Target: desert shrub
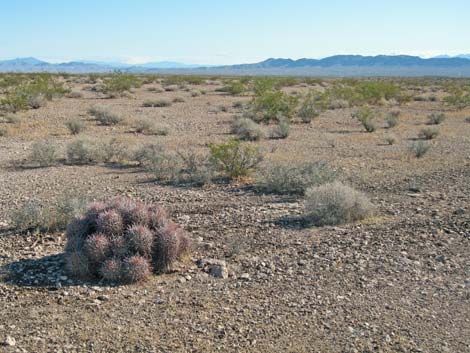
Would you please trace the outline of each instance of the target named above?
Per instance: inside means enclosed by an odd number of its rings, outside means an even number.
[[[164,91],[163,90],[161,87],[151,86],[152,87],[148,87],[147,90],[147,91],[156,93],[160,93]]]
[[[102,149],[100,145],[95,142],[88,140],[83,139],[79,139],[68,143],[66,151],[67,163],[74,165],[76,164],[80,165],[89,164],[95,164],[103,161],[104,158]]]
[[[153,99],[151,100],[145,100],[143,103],[143,107],[167,107],[171,106],[171,102],[169,100],[165,99]]]
[[[96,163],[101,161],[105,163],[116,164],[125,164],[125,162],[131,159],[129,155],[129,147],[127,143],[123,140],[119,138],[112,138],[107,141],[97,144],[95,144],[95,148],[100,152],[96,156]]]
[[[216,91],[219,91],[228,93],[232,95],[238,95],[244,92],[245,91],[245,87],[243,83],[239,81],[232,81],[227,85]]]
[[[56,205],[42,206],[37,202],[33,201],[29,201],[26,205],[13,212],[11,216],[12,223],[16,230],[20,232],[44,232],[65,230],[66,226],[73,218],[78,216],[84,210],[86,203],[86,199],[82,196],[68,195],[64,195],[58,202]]]
[[[181,169],[180,182],[193,184],[198,186],[203,185],[210,183],[213,177],[213,170],[212,165],[208,156],[204,154],[198,154],[194,152],[190,152],[186,153],[179,153],[178,155],[182,162],[183,168]]]
[[[185,101],[186,100],[182,97],[176,97],[173,99],[173,103],[184,103]]]
[[[443,102],[444,101],[446,105],[452,106],[458,109],[463,109],[469,106],[470,106],[470,90],[466,89],[464,89],[461,87],[450,87],[449,90],[449,95],[445,97],[444,96]]]
[[[83,98],[83,93],[81,92],[75,91],[73,91],[69,93],[65,96],[68,98],[76,99]]]
[[[74,219],[67,227],[67,243],[65,249],[66,266],[71,275],[82,279],[103,279],[110,282],[125,283],[132,283],[144,280],[153,272],[162,272],[168,270],[173,263],[190,250],[190,237],[181,227],[168,218],[164,209],[157,205],[147,205],[141,202],[126,198],[115,198],[105,203],[92,203],[82,215]]]
[[[244,105],[242,101],[237,101],[233,103],[232,107],[238,109],[244,108],[243,107]]]
[[[248,118],[244,117],[236,117],[232,123],[231,132],[237,135],[238,138],[242,140],[253,141],[260,140],[263,136],[263,132],[261,126],[252,120]]]
[[[374,207],[368,198],[360,192],[350,187],[337,182],[334,182],[306,189],[305,198],[305,207],[304,214],[306,221],[318,226],[329,225],[336,225],[349,222],[358,221],[370,216],[373,212]]]
[[[296,107],[298,102],[298,98],[287,94],[281,91],[267,91],[256,97],[253,101],[253,109],[257,114],[257,119],[264,122],[268,123],[273,120],[277,120],[278,116],[282,116],[290,119]]]
[[[255,78],[253,81],[253,90],[256,96],[260,96],[269,91],[273,90],[275,86],[276,82],[274,78],[270,77],[258,77],[260,78]]]
[[[257,148],[246,144],[243,144],[234,139],[229,139],[229,141],[224,143],[210,145],[211,158],[210,159],[216,170],[225,174],[227,177],[232,178],[243,177],[249,175],[252,171],[261,161],[261,155]]]
[[[109,108],[100,106],[93,106],[88,109],[88,113],[94,117],[101,125],[109,126],[110,125],[116,125],[122,122],[124,119],[121,115],[111,112]]]
[[[269,138],[272,139],[282,139],[287,138],[290,132],[290,122],[287,118],[279,117],[278,120],[278,124],[271,128],[270,132],[269,133]]]
[[[321,99],[326,105],[335,100],[342,100],[347,102],[349,107],[358,106],[367,104],[374,105],[380,104],[384,100],[389,100],[393,99],[401,103],[409,100],[409,98],[398,85],[390,82],[370,81],[360,81],[352,79],[345,79],[336,82],[321,95]]]
[[[388,128],[392,128],[396,127],[399,123],[398,115],[397,117],[395,114],[390,113],[386,115],[385,120]]]
[[[301,165],[271,165],[258,171],[256,178],[255,188],[260,192],[267,193],[284,194],[303,195],[308,188],[330,182],[335,178],[336,173],[328,167],[325,162],[317,162],[315,163],[309,163]]]
[[[411,153],[417,158],[421,158],[422,157],[429,151],[430,147],[431,146],[423,141],[418,141],[414,143],[413,143],[411,147],[410,148]]]
[[[107,93],[121,93],[132,90],[131,89],[140,87],[142,85],[142,81],[138,77],[134,75],[126,74],[120,72],[116,72],[107,79],[104,84],[103,91]]]
[[[321,110],[317,103],[317,98],[313,93],[309,93],[305,98],[302,103],[299,110],[298,114],[302,121],[302,122],[306,123],[310,123],[311,121],[319,116],[321,112]]]
[[[34,142],[31,147],[31,151],[29,159],[32,163],[40,167],[45,167],[50,166],[56,163],[57,155],[57,151],[56,147],[52,144],[48,142]]]
[[[85,127],[84,122],[77,118],[76,119],[72,119],[66,122],[65,124],[69,131],[72,135],[76,135],[83,131]]]
[[[396,143],[396,137],[393,135],[388,135],[385,137],[385,141],[388,145],[392,145]]]
[[[31,109],[38,109],[45,106],[46,104],[46,100],[43,96],[37,95],[39,96],[32,96],[28,98],[28,107]]]
[[[446,118],[446,115],[443,113],[433,113],[427,116],[428,120],[427,124],[430,125],[438,125],[442,123]]]
[[[353,118],[356,118],[363,126],[367,132],[373,132],[376,130],[376,126],[373,120],[374,118],[374,114],[373,110],[368,107],[362,107],[352,114]]]
[[[6,123],[13,124],[17,124],[21,122],[21,120],[19,116],[11,114],[7,114],[3,119],[4,122]]]
[[[422,128],[417,136],[421,139],[430,140],[435,138],[438,136],[439,132],[437,129],[431,128]]]
[[[62,83],[57,82],[50,74],[38,74],[32,76],[32,77],[21,81],[11,89],[7,91],[4,97],[0,101],[0,108],[7,111],[14,112],[31,108],[38,108],[44,105],[46,100],[51,100],[55,97],[63,96],[68,90],[64,87]]]
[[[168,133],[168,129],[163,127],[158,127],[154,121],[153,120],[142,118],[144,119],[139,119],[135,121],[134,126],[133,126],[136,132],[145,134],[150,135],[167,135]]]
[[[198,91],[191,91],[191,97],[197,97],[201,95],[202,94]]]

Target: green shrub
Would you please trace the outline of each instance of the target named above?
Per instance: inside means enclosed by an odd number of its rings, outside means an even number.
[[[446,115],[443,113],[433,113],[429,115],[428,116],[428,125],[438,125],[442,123],[446,118]]]
[[[305,209],[304,214],[306,221],[317,226],[330,225],[336,225],[344,223],[358,221],[372,215],[374,207],[368,198],[364,194],[338,182],[334,182],[310,188],[306,191],[305,198]]]
[[[470,106],[470,91],[467,87],[467,89],[463,89],[462,87],[453,87],[449,88],[449,95],[445,97],[444,98],[443,100],[447,105],[452,106],[458,109],[463,109]]]
[[[257,173],[255,187],[260,192],[267,193],[284,194],[303,195],[308,187],[317,186],[331,181],[336,177],[335,172],[330,169],[325,162],[318,162],[316,163],[309,163],[297,166],[293,165],[271,165],[261,170]]]
[[[298,114],[302,121],[302,122],[306,123],[310,123],[311,121],[319,116],[321,112],[321,110],[317,103],[318,102],[317,98],[313,93],[309,93],[303,101],[300,107]]]
[[[243,83],[239,81],[232,81],[227,85],[216,91],[219,91],[228,93],[232,95],[238,95],[244,92],[245,91],[245,87]]]
[[[242,144],[238,141],[230,138],[228,142],[214,145],[210,145],[211,161],[216,169],[224,174],[231,179],[239,177],[243,177],[249,175],[257,166],[261,161],[261,155],[257,148],[249,145]]]
[[[416,158],[420,158],[424,156],[429,150],[431,146],[423,141],[417,141],[410,147],[410,151],[414,154]]]
[[[0,108],[7,111],[14,112],[30,108],[38,108],[44,105],[45,100],[51,100],[55,97],[60,97],[69,91],[62,84],[55,81],[51,75],[47,74],[37,74],[39,75],[34,75],[30,78],[21,81],[5,94],[4,98],[0,99]]]
[[[121,93],[129,91],[133,88],[137,88],[141,87],[142,83],[140,79],[136,75],[125,74],[120,72],[116,72],[104,82],[104,92],[109,93]]]
[[[260,125],[248,118],[242,117],[235,117],[235,118],[232,124],[231,132],[237,135],[238,138],[242,140],[253,141],[260,140],[263,136],[263,132]]]
[[[75,119],[73,119],[66,122],[66,126],[72,135],[76,135],[83,131],[85,127],[84,122],[77,118]]]
[[[358,120],[363,126],[367,132],[373,132],[377,129],[376,128],[374,121],[373,121],[375,113],[368,107],[364,107],[354,112],[352,116]]]
[[[430,140],[435,138],[438,136],[439,132],[437,129],[429,128],[422,128],[417,136],[421,139]]]
[[[267,123],[268,123],[272,120],[276,120],[280,116],[290,119],[297,105],[298,101],[296,97],[288,95],[281,91],[274,91],[276,92],[267,91],[262,94],[254,99],[253,103],[253,107],[254,111],[259,115],[258,119]]]
[[[55,146],[48,142],[36,142],[32,144],[30,157],[30,161],[40,167],[45,167],[50,166],[56,163],[57,155],[57,150]]]

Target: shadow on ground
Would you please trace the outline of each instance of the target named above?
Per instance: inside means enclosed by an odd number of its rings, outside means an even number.
[[[7,283],[20,286],[48,288],[52,290],[68,286],[87,285],[100,286],[109,285],[109,283],[105,283],[98,281],[84,281],[78,280],[68,277],[65,268],[65,263],[64,252],[59,254],[44,256],[40,258],[34,258],[22,259],[8,264],[0,268],[0,279]]]

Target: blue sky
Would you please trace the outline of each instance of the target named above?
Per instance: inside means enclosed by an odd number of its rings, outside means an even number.
[[[260,61],[269,57],[318,58],[336,54],[408,54],[425,56],[470,53],[470,0],[321,0],[66,0],[0,0],[0,59],[31,56],[55,62],[79,59],[100,60],[120,60],[132,63],[167,60],[201,64],[225,64]]]

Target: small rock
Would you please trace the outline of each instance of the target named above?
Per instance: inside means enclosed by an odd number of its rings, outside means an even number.
[[[6,346],[10,346],[12,347],[16,345],[16,341],[15,338],[11,337],[12,336],[7,336],[5,340],[2,343],[2,345]]]
[[[239,278],[240,279],[247,281],[251,280],[250,279],[250,277],[249,273],[242,273]]]

